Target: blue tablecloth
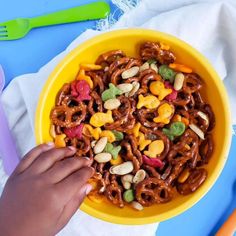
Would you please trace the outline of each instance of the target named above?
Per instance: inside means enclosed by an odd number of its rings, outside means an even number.
[[[223,222],[231,210],[236,207],[236,194],[236,186],[233,192],[233,184],[236,179],[236,163],[235,159],[236,149],[236,139],[234,136],[231,148],[227,163],[220,177],[214,186],[204,198],[193,207],[181,215],[160,224],[157,233],[158,236],[171,235],[182,235],[195,236],[214,235],[214,233]],[[95,21],[79,23],[57,26],[43,28],[34,30],[26,37],[20,40],[14,41],[0,41],[0,63],[5,68],[7,84],[16,76],[26,73],[36,72],[42,66],[56,55],[66,48],[68,44],[86,29],[95,27]],[[76,6],[85,3],[92,2],[87,0],[72,0],[68,1],[64,0],[59,1],[53,0],[40,0],[36,1],[24,0],[19,1],[15,0],[2,1],[0,11],[0,22],[14,18],[21,17],[31,17],[58,10]],[[116,10],[114,5],[112,5],[112,11]]]

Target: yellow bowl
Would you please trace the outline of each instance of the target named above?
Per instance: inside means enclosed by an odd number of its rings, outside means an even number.
[[[39,100],[35,118],[35,127],[36,141],[38,144],[52,140],[49,134],[50,120],[49,115],[51,110],[54,105],[56,95],[64,83],[74,80],[79,68],[79,64],[83,62],[88,63],[93,63],[100,54],[112,49],[121,49],[129,56],[138,56],[138,48],[140,44],[146,41],[160,41],[169,45],[177,57],[177,61],[191,67],[202,77],[205,82],[203,92],[205,98],[211,105],[216,117],[216,125],[213,132],[214,138],[214,153],[209,163],[206,167],[208,173],[208,177],[203,185],[194,193],[187,196],[178,196],[169,203],[156,205],[147,208],[139,212],[127,207],[120,209],[105,201],[100,204],[93,202],[87,198],[81,206],[82,210],[90,215],[112,223],[125,224],[147,224],[166,220],[179,214],[191,207],[204,196],[214,183],[223,169],[227,157],[231,139],[231,125],[228,98],[223,84],[219,77],[208,61],[200,53],[184,42],[170,35],[155,31],[142,29],[128,29],[108,32],[95,37],[81,44],[67,55],[56,67],[48,79],[43,89]]]

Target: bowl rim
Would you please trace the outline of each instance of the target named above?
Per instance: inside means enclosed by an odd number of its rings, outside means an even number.
[[[216,83],[216,86],[221,95],[220,95],[225,104],[224,111],[225,118],[229,121],[225,131],[225,145],[222,145],[222,156],[217,163],[211,176],[211,180],[206,183],[195,193],[192,196],[189,200],[174,208],[162,213],[152,216],[136,218],[117,216],[112,216],[106,213],[99,211],[84,203],[81,205],[80,209],[89,215],[108,222],[129,225],[141,225],[160,222],[171,218],[184,212],[190,208],[203,198],[212,187],[220,175],[225,165],[228,155],[230,147],[232,135],[231,134],[231,119],[229,101],[224,84],[215,70],[206,57],[199,52],[187,43],[180,39],[172,35],[165,33],[159,31],[141,28],[130,28],[126,29],[112,30],[95,36],[80,44],[71,51],[62,59],[60,61],[49,76],[40,94],[35,114],[35,126],[34,124],[36,144],[40,144],[44,138],[40,134],[39,130],[42,128],[40,122],[43,112],[43,104],[45,104],[45,98],[44,94],[48,93],[49,89],[53,83],[55,78],[60,73],[63,68],[71,59],[80,53],[84,49],[104,40],[108,40],[115,37],[135,35],[145,34],[153,37],[154,36],[172,41],[176,44],[184,46],[185,50],[199,61],[211,75]]]

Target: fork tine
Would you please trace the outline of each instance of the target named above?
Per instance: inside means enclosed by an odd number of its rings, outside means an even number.
[[[0,28],[0,33],[7,33],[7,31],[8,33],[7,28]]]
[[[5,28],[0,28],[0,32],[7,32],[7,29]]]
[[[0,35],[0,41],[8,40],[8,36],[1,37]]]

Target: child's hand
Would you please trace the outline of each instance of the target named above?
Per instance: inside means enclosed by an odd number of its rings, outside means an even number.
[[[31,150],[22,160],[8,180],[0,200],[0,229],[1,235],[8,236],[53,236],[63,228],[79,207],[87,193],[91,190],[91,186],[85,182],[93,175],[94,170],[90,167],[91,163],[87,158],[68,158],[75,153],[75,149],[71,147],[55,149],[52,143],[41,145]]]

